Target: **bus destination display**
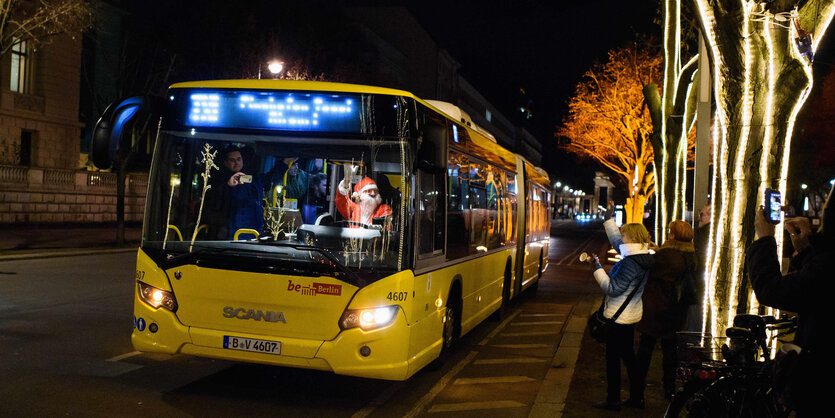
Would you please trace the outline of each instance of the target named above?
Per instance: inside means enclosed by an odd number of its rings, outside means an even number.
[[[255,91],[230,91],[192,92],[184,96],[187,100],[183,124],[192,127],[268,129],[277,130],[360,133],[362,129],[360,110],[361,99],[359,95],[343,95],[327,93],[269,92]]]

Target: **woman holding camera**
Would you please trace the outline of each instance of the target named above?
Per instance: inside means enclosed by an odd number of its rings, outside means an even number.
[[[639,223],[630,223],[623,226],[616,236],[610,236],[610,240],[624,258],[614,265],[608,273],[603,269],[596,257],[592,258],[593,275],[604,293],[603,315],[607,318],[613,318],[617,312],[621,311],[608,330],[605,341],[607,386],[606,400],[594,407],[610,410],[620,410],[621,360],[626,367],[631,383],[631,399],[635,399],[637,386],[636,361],[633,348],[635,324],[641,320],[643,310],[641,297],[648,272],[653,267],[654,259],[649,252],[650,236],[645,227]]]

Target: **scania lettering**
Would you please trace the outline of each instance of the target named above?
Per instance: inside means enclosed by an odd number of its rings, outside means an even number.
[[[490,316],[500,316],[506,303],[537,284],[548,263],[550,194],[548,176],[524,158],[499,146],[491,134],[454,105],[420,99],[405,91],[357,85],[287,80],[226,80],[174,84],[164,98],[133,97],[109,106],[94,130],[92,161],[101,168],[108,167],[123,144],[122,129],[135,115],[150,112],[158,129],[149,180],[141,244],[137,255],[134,315],[149,325],[135,328],[130,340],[139,351],[184,354],[239,361],[329,371],[339,374],[403,381],[431,363],[440,364],[457,340]]]
[[[260,310],[256,310],[243,308],[237,308],[237,309],[227,306],[223,308],[223,316],[229,318],[248,319],[259,320],[257,321],[263,320],[269,322],[281,322],[286,323],[286,320],[282,312],[272,312],[270,311],[264,312]]]

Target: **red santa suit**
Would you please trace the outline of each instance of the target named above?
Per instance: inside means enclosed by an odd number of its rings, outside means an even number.
[[[372,199],[374,210],[363,210],[363,204],[355,202],[349,198],[350,186],[346,186],[343,181],[339,184],[338,191],[335,198],[335,203],[338,210],[342,217],[349,221],[367,224],[371,224],[373,218],[381,217],[392,214],[392,208],[387,204],[382,204],[382,199],[378,193],[373,197],[368,194],[363,195],[363,193],[372,189],[376,191],[377,187],[376,183],[370,177],[365,177],[354,186],[354,190],[353,197],[360,197],[360,199]]]

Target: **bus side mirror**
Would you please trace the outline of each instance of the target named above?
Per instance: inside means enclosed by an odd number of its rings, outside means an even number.
[[[91,160],[98,169],[106,169],[111,167],[122,144],[124,128],[140,110],[153,113],[159,108],[160,99],[146,96],[133,96],[112,103],[106,108],[101,117],[97,122],[93,130],[91,148]]]

